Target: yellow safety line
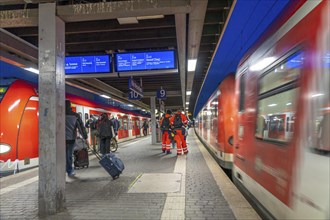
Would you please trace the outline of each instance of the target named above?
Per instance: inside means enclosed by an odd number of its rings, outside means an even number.
[[[130,190],[130,189],[135,183],[142,175],[144,173],[140,173],[130,185],[129,184],[128,190]]]

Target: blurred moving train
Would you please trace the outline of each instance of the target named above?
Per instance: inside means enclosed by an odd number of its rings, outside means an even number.
[[[37,84],[38,76],[30,72],[4,62],[0,61],[1,67],[0,90],[0,175],[11,173],[38,165],[38,102]],[[99,115],[103,113],[111,114],[118,119],[120,125],[117,138],[119,142],[141,136],[142,132],[141,129],[143,121],[150,116],[140,111],[136,111],[115,107],[109,104],[108,100],[99,96],[70,86],[66,86],[66,98],[71,100],[73,110],[81,115],[84,122],[94,115]]]
[[[235,91],[224,95],[221,86],[232,84],[227,78],[223,81],[198,116],[196,120],[196,133],[216,155],[221,162],[220,165],[226,168],[230,168],[232,163],[232,177],[235,184],[247,197],[264,217],[268,219],[329,219],[330,197],[330,93],[330,1],[312,1],[298,0],[291,3],[254,46],[247,53],[240,62],[236,75],[235,86]],[[226,102],[220,101],[221,97],[230,99],[234,93],[233,112]],[[233,133],[233,143],[228,137]]]

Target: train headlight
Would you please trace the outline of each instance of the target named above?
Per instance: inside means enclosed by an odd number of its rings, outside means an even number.
[[[0,154],[3,154],[9,152],[11,150],[11,146],[7,144],[1,143],[0,144]]]

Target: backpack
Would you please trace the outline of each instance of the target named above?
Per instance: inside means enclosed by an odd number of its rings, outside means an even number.
[[[104,120],[106,121],[102,121],[99,125],[99,136],[102,138],[111,138],[112,136],[112,124],[110,120]]]
[[[169,130],[170,124],[169,118],[168,117],[164,117],[164,118],[161,125],[161,129],[164,130]]]
[[[90,128],[93,129],[97,129],[97,122],[95,120],[91,120],[93,121],[90,123]]]
[[[174,128],[181,128],[183,126],[182,119],[180,114],[176,114],[174,120],[173,124]]]

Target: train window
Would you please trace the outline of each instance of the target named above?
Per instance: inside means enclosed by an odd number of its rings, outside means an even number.
[[[289,142],[293,136],[294,129],[297,97],[299,90],[296,85],[296,82],[301,73],[301,70],[303,58],[303,53],[299,52],[289,57],[283,62],[277,65],[259,80],[259,89],[258,112],[256,123],[255,137],[263,140],[283,142]]]
[[[245,99],[245,95],[244,97],[245,91],[245,74],[242,74],[240,78],[239,89],[239,112],[244,111]]]
[[[259,94],[261,94],[289,83],[294,81],[298,79],[299,75],[300,75],[303,57],[301,52],[293,55],[288,58],[286,62],[284,62],[272,69],[273,70],[263,77],[261,78],[260,83],[260,87]]]
[[[89,117],[88,113],[85,113],[85,123],[86,123]]]

